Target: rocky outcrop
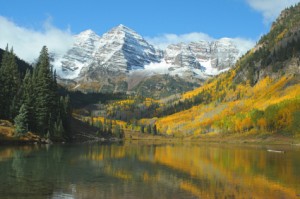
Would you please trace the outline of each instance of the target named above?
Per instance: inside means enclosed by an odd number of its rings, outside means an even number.
[[[177,44],[173,44],[167,47],[164,57],[167,63],[181,67],[195,68],[200,69],[204,71],[208,70],[211,68],[216,69],[217,72],[222,70],[233,66],[238,58],[241,56],[241,52],[239,51],[237,47],[232,40],[227,38],[224,38],[219,40],[211,42],[202,41],[189,43],[190,44],[181,43]]]

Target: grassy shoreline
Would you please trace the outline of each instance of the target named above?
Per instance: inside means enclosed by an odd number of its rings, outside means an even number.
[[[183,136],[181,137],[169,135],[154,135],[143,133],[136,131],[125,131],[124,141],[133,141],[155,143],[199,143],[203,142],[208,143],[213,143],[236,144],[257,144],[284,145],[289,145],[300,146],[300,136],[296,137],[289,135],[274,134],[260,133],[236,134],[223,135],[219,134],[210,134],[194,136]],[[10,122],[1,120],[0,127],[0,145],[15,145],[38,144],[47,143],[45,139],[44,139],[39,136],[29,132],[24,135],[20,136],[14,136],[14,126]]]
[[[0,120],[0,144],[3,145],[22,145],[27,144],[42,143],[46,140],[39,136],[30,132],[25,133],[24,135],[16,136],[15,132],[15,128],[11,122],[4,120]]]
[[[260,144],[283,145],[291,145],[300,146],[300,137],[296,137],[277,134],[251,134],[243,135],[245,134],[235,135],[209,135],[191,136],[175,137],[167,135],[156,135],[142,134],[133,130],[132,132],[126,131],[124,141],[144,141],[167,142],[171,142],[169,143],[178,142],[190,142],[195,143],[199,142],[214,143],[250,144]]]

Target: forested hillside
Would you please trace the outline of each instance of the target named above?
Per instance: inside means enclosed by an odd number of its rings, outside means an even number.
[[[13,49],[9,50],[7,46],[6,51],[1,51],[0,78],[0,120],[8,120],[14,123],[15,129],[14,136],[21,136],[30,131],[44,137],[55,139],[69,139],[70,127],[69,128],[70,110],[69,101],[68,97],[60,97],[58,93],[58,87],[56,81],[56,75],[50,65],[49,56],[47,47],[43,47],[37,62],[33,68],[24,62],[18,59],[14,54]]]
[[[32,66],[23,60],[16,56],[15,55],[15,60],[18,67],[19,73],[20,71],[21,78],[23,78],[24,77],[27,70],[33,71],[31,70],[33,70]],[[2,61],[4,53],[5,55],[5,50],[4,50],[0,48],[0,64]]]

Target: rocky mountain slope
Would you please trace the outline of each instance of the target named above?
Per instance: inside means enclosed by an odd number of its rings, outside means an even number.
[[[100,38],[96,33],[91,30],[87,30],[75,36],[75,42],[73,46],[68,52],[67,54],[62,57],[62,58],[55,64],[60,66],[59,71],[62,78],[71,79],[78,77],[79,74],[84,65],[86,65],[90,63],[94,56],[98,47]]]
[[[233,66],[238,58],[241,56],[241,53],[231,39],[227,38],[224,38],[219,40],[211,42],[204,41],[194,42],[188,44],[182,43],[178,44],[174,44],[167,47],[164,54],[164,58],[166,62],[178,67],[189,67],[199,69],[206,75],[214,75],[218,74],[221,70],[227,69]]]
[[[189,44],[182,43],[170,45],[163,51],[150,44],[141,36],[133,30],[123,25],[119,25],[101,36],[90,30],[85,31],[76,36],[74,45],[66,54],[56,60],[55,67],[61,79],[61,83],[66,85],[69,89],[77,89],[86,91],[107,92],[115,92],[138,91],[141,87],[149,89],[157,87],[157,85],[151,86],[147,85],[148,80],[155,76],[156,81],[158,76],[165,77],[179,84],[191,85],[180,91],[181,92],[191,90],[194,86],[198,86],[202,80],[226,70],[233,66],[235,62],[241,54],[241,52],[231,39],[226,38],[211,42],[202,41],[189,43]],[[163,83],[167,88],[171,85]],[[154,82],[159,84],[162,82]],[[162,91],[166,91],[163,87]]]

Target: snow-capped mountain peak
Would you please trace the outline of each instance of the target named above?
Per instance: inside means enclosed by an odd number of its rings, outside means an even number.
[[[134,34],[138,35],[138,33],[137,33],[132,29],[131,29],[128,27],[122,24],[119,25],[111,29],[109,32],[120,32],[130,34]]]
[[[123,25],[118,26],[113,28],[102,36],[98,41],[98,46],[95,53],[90,66],[96,70],[122,71],[128,71],[130,70],[144,68],[145,65],[154,62],[159,62],[162,57],[162,52],[156,49],[151,45],[141,36],[137,33],[131,29]],[[88,74],[88,70],[83,70],[82,75]]]
[[[211,42],[207,41],[201,41],[186,43],[171,44],[163,51],[162,51],[148,43],[144,38],[135,31],[121,24],[99,36],[92,30],[87,30],[82,32],[74,37],[75,42],[72,48],[60,59],[56,61],[56,69],[60,77],[66,79],[72,79],[79,82],[86,81],[116,81],[114,79],[124,78],[137,73],[133,72],[138,70],[138,74],[142,74],[149,76],[156,74],[168,74],[172,76],[178,76],[188,80],[190,77],[205,78],[208,76],[215,75],[234,65],[235,62],[240,55],[240,52],[236,46],[230,38],[225,38]]]
[[[89,29],[87,30],[86,30],[78,34],[77,37],[83,38],[87,38],[92,37],[97,35],[93,30]]]
[[[55,65],[56,70],[59,76],[66,79],[73,79],[77,77],[84,66],[92,60],[96,49],[99,44],[98,42],[100,38],[94,31],[90,30],[86,30],[74,36],[74,41],[75,41],[71,49],[68,50],[66,54],[57,59]]]

